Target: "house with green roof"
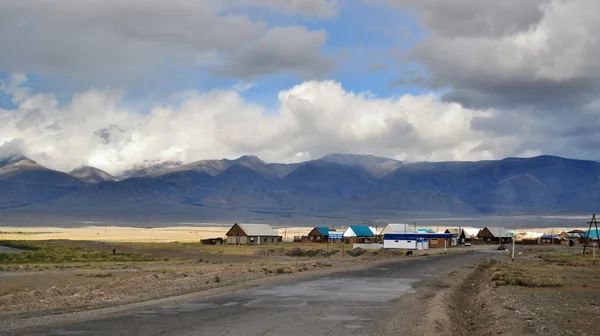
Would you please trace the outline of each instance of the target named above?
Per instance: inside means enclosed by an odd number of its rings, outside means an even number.
[[[344,241],[346,244],[363,243],[377,243],[377,234],[376,229],[365,225],[350,225],[343,235]]]
[[[312,242],[326,242],[328,241],[330,232],[336,232],[336,230],[335,229],[331,229],[327,227],[314,227],[308,234],[308,239]]]

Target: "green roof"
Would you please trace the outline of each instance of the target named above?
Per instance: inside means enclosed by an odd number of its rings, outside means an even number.
[[[320,234],[324,236],[328,236],[329,234],[330,229],[327,227],[315,227],[315,228]]]
[[[357,237],[370,237],[375,235],[371,229],[368,226],[352,225],[350,227]]]

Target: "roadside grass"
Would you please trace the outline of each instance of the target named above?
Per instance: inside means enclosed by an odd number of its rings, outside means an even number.
[[[530,262],[517,263],[509,262],[499,262],[490,268],[492,281],[498,286],[503,286],[507,285],[529,287],[558,287],[563,285],[562,279],[557,275],[562,267],[554,265]]]
[[[538,257],[548,263],[553,263],[558,265],[573,266],[589,266],[593,265],[593,257],[591,252],[584,255],[580,253],[548,253],[540,254]],[[600,263],[600,256],[597,256],[597,263]]]
[[[45,241],[0,241],[0,245],[21,249],[25,251],[21,253],[0,253],[0,264],[46,264],[69,263],[109,262],[137,262],[154,261],[153,258],[140,254],[130,254],[118,253],[114,255],[110,252],[91,251],[76,247],[66,246]]]
[[[327,244],[309,243],[304,244],[300,243],[286,243],[255,245],[203,245],[199,243],[189,243],[171,242],[169,243],[119,243],[119,245],[128,246],[140,249],[183,249],[196,251],[204,253],[213,254],[240,255],[267,255],[271,252],[276,251],[297,249],[306,250],[327,250]],[[329,251],[342,250],[342,244],[329,244]],[[353,249],[347,245],[343,247],[345,251]]]

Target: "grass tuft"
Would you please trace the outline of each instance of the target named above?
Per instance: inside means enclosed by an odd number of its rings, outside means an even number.
[[[87,262],[130,262],[153,261],[153,258],[139,254],[127,254],[121,253],[114,255],[110,252],[105,252],[85,250],[78,247],[66,246],[56,242],[42,241],[0,241],[0,245],[21,249],[26,251],[21,253],[0,253],[0,264],[50,264]],[[57,268],[64,268],[64,266],[57,266]]]

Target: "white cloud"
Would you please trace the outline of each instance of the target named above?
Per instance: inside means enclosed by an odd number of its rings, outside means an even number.
[[[232,86],[232,89],[239,92],[244,92],[250,89],[255,87],[257,85],[252,81],[240,81],[238,82]]]
[[[129,168],[134,164],[148,160],[179,160],[187,162],[203,159],[228,157],[232,158],[246,154],[255,154],[268,161],[299,161],[308,158],[317,158],[333,152],[367,153],[402,158],[406,160],[431,160],[478,159],[495,157],[496,151],[493,139],[472,130],[470,124],[474,117],[483,116],[482,112],[472,111],[455,104],[441,102],[433,95],[413,96],[407,95],[397,98],[376,98],[367,93],[346,92],[339,83],[331,81],[310,81],[279,93],[280,111],[271,111],[247,101],[236,91],[214,91],[202,93],[187,94],[185,101],[176,106],[156,106],[146,113],[118,108],[122,93],[90,90],[74,95],[68,104],[59,105],[53,95],[29,94],[19,101],[15,110],[0,111],[0,142],[23,139],[26,155],[52,168],[68,170],[83,164],[89,164],[113,173]],[[473,151],[484,143],[491,145],[488,151]],[[8,82],[5,87],[16,87]]]

